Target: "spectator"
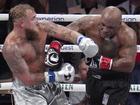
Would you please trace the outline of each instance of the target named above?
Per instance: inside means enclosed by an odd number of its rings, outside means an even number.
[[[47,9],[48,10],[47,8],[49,7],[47,7],[48,5],[48,0],[43,1],[45,0],[13,0],[12,3],[11,7],[12,7],[19,4],[29,4],[35,8],[36,13],[48,13]],[[47,6],[45,6],[46,3]]]
[[[79,80],[78,78],[74,83],[84,84],[87,78],[88,66],[85,62],[85,60],[86,59],[82,58],[79,63],[78,70],[78,75],[77,79],[79,76]],[[85,104],[83,100],[85,96],[86,92],[70,92],[69,95],[69,100],[72,104],[73,105],[81,105]]]
[[[68,14],[67,1],[65,0],[49,0],[49,13],[52,14]],[[57,5],[56,6],[56,4],[57,4]]]
[[[97,0],[81,0],[81,8],[84,8],[86,12],[86,14],[90,14],[89,13],[92,8],[97,8]]]

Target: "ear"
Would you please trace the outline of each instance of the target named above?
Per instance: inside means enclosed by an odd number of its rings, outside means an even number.
[[[25,24],[23,20],[21,20],[19,24],[19,25],[21,28],[25,27]]]

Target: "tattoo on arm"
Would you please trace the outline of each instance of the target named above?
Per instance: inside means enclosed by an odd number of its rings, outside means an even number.
[[[52,36],[53,37],[58,38],[62,40],[73,42],[75,42],[75,40],[77,36],[78,34],[79,36],[79,33],[70,29],[60,25],[54,23],[50,23],[49,26],[47,24],[48,28],[47,26],[47,31],[48,35]]]

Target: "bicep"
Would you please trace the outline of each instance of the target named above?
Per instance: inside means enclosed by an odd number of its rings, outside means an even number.
[[[78,21],[74,22],[73,22],[68,25],[67,24],[67,28],[74,30],[78,32],[82,32],[81,25],[80,27],[80,22]]]
[[[56,24],[52,22],[46,21],[45,24],[45,29],[48,35],[62,40],[68,41],[74,43],[75,43],[77,38],[79,35],[79,33],[70,29],[58,24]]]
[[[91,19],[93,18],[86,16],[84,17],[79,19],[75,21],[74,21],[68,25],[67,26],[68,28],[82,33],[91,25],[89,24],[92,20]]]
[[[128,45],[120,49],[119,54],[120,58],[133,59],[135,59],[136,53],[137,50],[136,45]]]
[[[120,57],[127,57],[129,59],[130,58],[131,59],[135,59],[136,54],[137,50],[137,46],[136,43],[137,41],[135,32],[131,33],[133,32],[130,32],[131,35],[127,36],[128,37],[124,39],[124,43],[122,43],[122,47],[119,52]]]

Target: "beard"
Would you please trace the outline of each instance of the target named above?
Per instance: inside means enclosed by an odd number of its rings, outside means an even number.
[[[38,40],[39,39],[39,35],[37,31],[32,29],[25,29],[25,32],[27,40],[33,41],[34,40]]]

